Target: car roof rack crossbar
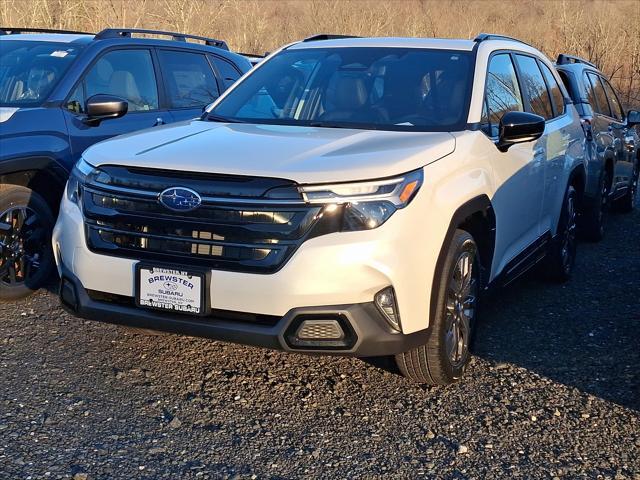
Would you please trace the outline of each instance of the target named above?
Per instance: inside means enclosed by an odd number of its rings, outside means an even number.
[[[225,41],[212,38],[188,34],[158,30],[127,28],[107,28],[95,35],[94,40],[100,40],[105,39],[120,38],[124,37],[129,38],[134,34],[159,35],[172,37],[174,41],[186,42],[187,39],[203,41],[207,46],[212,46],[226,50],[229,50],[227,43]]]
[[[64,34],[72,34],[89,35],[93,35],[93,33],[79,31],[58,29],[40,28],[32,28],[10,27],[0,27],[0,35],[6,35],[26,33],[41,33]]]
[[[580,57],[575,56],[566,54],[559,54],[556,61],[556,64],[561,65],[580,63],[588,65],[597,68],[595,64]]]
[[[361,37],[353,35],[328,34],[318,34],[306,38],[301,41],[306,42],[338,39],[355,38],[361,38]]]
[[[497,34],[484,33],[480,33],[474,38],[474,42],[479,43],[488,40],[506,40],[513,41],[527,45],[533,47],[530,44],[519,39],[505,35]]]

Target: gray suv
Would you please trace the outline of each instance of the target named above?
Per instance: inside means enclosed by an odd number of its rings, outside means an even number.
[[[590,184],[585,188],[593,194],[584,196],[586,200],[581,217],[581,226],[585,237],[592,240],[600,240],[604,234],[606,215],[610,206],[615,206],[619,211],[628,212],[634,209],[637,193],[640,158],[639,138],[635,126],[640,124],[640,112],[632,110],[625,112],[618,96],[608,80],[593,63],[575,56],[560,54],[557,60],[556,67],[581,117],[587,141],[587,148],[590,158]]]

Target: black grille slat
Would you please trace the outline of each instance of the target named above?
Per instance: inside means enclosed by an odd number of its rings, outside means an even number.
[[[88,247],[92,250],[128,258],[188,265],[208,266],[215,269],[261,273],[270,273],[279,269],[308,236],[321,215],[321,208],[299,202],[291,205],[249,200],[241,194],[242,202],[235,203],[233,198],[220,191],[220,185],[237,185],[230,190],[237,193],[238,185],[244,185],[246,194],[251,195],[292,183],[276,179],[227,178],[219,175],[211,177],[216,186],[205,189],[202,184],[206,179],[200,176],[194,184],[185,173],[181,175],[182,183],[162,170],[156,177],[153,170],[125,170],[133,178],[129,182],[121,167],[108,167],[109,181],[99,177],[83,187],[82,201]],[[158,200],[159,193],[179,184],[200,192],[225,196],[219,203],[206,196],[201,206],[192,211],[180,213],[167,209]],[[155,190],[138,190],[153,184]],[[117,183],[113,181],[114,172],[120,174]]]
[[[251,206],[236,207],[212,205],[204,205],[194,211],[178,214],[163,207],[157,200],[133,199],[129,196],[118,202],[110,202],[114,207],[104,206],[104,202],[96,202],[95,196],[116,198],[113,192],[109,195],[104,192],[98,193],[93,189],[86,188],[83,198],[85,217],[94,221],[104,221],[114,224],[130,224],[167,225],[167,221],[181,229],[203,230],[216,228],[214,233],[224,236],[240,232],[243,238],[264,238],[266,233],[272,234],[274,238],[280,240],[300,238],[308,227],[314,220],[320,209],[316,207],[303,207],[279,209]],[[273,214],[273,222],[269,224],[267,216]]]

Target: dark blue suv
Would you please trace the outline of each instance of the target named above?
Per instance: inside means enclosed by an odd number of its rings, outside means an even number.
[[[224,41],[176,33],[135,29],[107,29],[97,34],[51,30],[12,29],[0,28],[0,301],[16,299],[27,295],[41,284],[51,272],[52,256],[49,237],[69,172],[84,150],[92,144],[113,136],[200,116],[203,109],[252,66],[242,55],[230,52]],[[167,36],[167,40],[150,37]]]

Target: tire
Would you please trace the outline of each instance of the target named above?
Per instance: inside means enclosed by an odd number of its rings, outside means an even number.
[[[630,181],[629,187],[626,192],[624,196],[617,200],[616,205],[618,211],[622,213],[629,213],[634,210],[637,198],[638,186],[638,179],[640,172],[640,167],[636,164],[633,175]]]
[[[593,204],[582,212],[580,224],[581,236],[586,240],[594,242],[600,241],[604,238],[607,219],[610,205],[609,202],[611,179],[609,172],[604,171],[601,176],[600,182],[597,195],[593,200]]]
[[[466,368],[470,358],[469,346],[471,342],[476,318],[479,287],[479,266],[476,243],[470,233],[457,229],[447,252],[441,277],[434,286],[437,290],[437,305],[435,318],[432,319],[430,336],[426,344],[395,356],[396,363],[401,373],[406,377],[418,383],[434,385],[447,385],[460,380]]]
[[[577,193],[574,187],[569,185],[565,194],[556,236],[553,241],[543,264],[546,276],[551,280],[559,283],[563,283],[569,280],[573,272],[575,261],[577,244],[576,231],[576,207],[578,198]]]
[[[0,185],[0,222],[7,227],[7,231],[0,229],[0,303],[12,301],[28,296],[38,289],[49,279],[54,267],[54,261],[51,243],[51,234],[54,223],[54,218],[51,210],[44,198],[37,193],[25,187],[13,185]]]

